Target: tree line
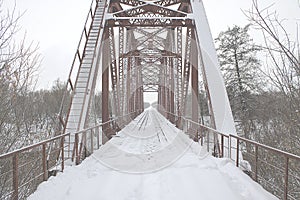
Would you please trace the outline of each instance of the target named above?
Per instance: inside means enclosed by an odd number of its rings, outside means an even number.
[[[261,9],[256,0],[253,0],[253,4],[252,8],[244,12],[250,23],[244,27],[236,26],[230,27],[225,31],[221,32],[215,40],[220,64],[234,117],[237,127],[238,134],[249,139],[295,154],[300,156],[300,54],[299,31],[295,33],[296,37],[292,38],[284,26],[283,20],[279,19],[276,13],[269,9]],[[258,161],[259,182],[267,189],[277,196],[282,198],[283,179],[284,158],[280,156],[261,150],[258,154],[262,159]],[[296,199],[300,198],[299,194],[300,176],[300,164],[294,161],[290,161],[289,180],[289,195]],[[255,150],[253,145],[245,145],[243,152],[244,159],[248,160],[253,167],[255,166],[254,155]],[[258,44],[253,41],[249,32],[250,28],[255,30],[255,34],[261,34],[263,40],[263,44]]]
[[[230,27],[225,31],[221,32],[216,39],[217,50],[224,79],[234,117],[240,126],[239,133],[247,138],[255,140],[300,155],[300,56],[300,45],[297,39],[293,40],[287,32],[282,21],[278,18],[276,14],[266,10],[260,10],[256,1],[253,1],[253,6],[251,10],[245,11],[245,15],[249,20],[250,24],[243,27],[236,26]],[[251,37],[249,31],[252,28],[260,31],[264,39],[264,44],[256,44]],[[260,34],[256,30],[255,34]]]

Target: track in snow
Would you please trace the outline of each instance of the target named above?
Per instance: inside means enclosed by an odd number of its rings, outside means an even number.
[[[41,184],[36,192],[27,199],[31,200],[48,199],[64,200],[68,199],[73,200],[92,199],[115,200],[180,200],[184,199],[193,200],[204,199],[217,200],[221,199],[240,200],[276,200],[276,198],[267,192],[239,169],[235,167],[234,163],[228,159],[219,159],[209,156],[199,145],[191,140],[155,110],[150,108],[144,112],[128,125],[113,138],[93,154],[85,160],[79,166],[67,167],[64,172]]]
[[[110,142],[114,145],[128,153],[139,154],[149,154],[160,150],[171,144],[178,134],[179,130],[173,125],[169,122],[159,113],[154,109],[147,109],[145,111],[118,133]]]

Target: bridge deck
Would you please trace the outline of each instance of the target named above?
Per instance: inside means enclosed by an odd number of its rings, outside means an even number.
[[[210,156],[196,143],[191,140],[155,110],[153,109],[148,109],[128,125],[121,131],[116,136],[78,166],[71,166],[66,168],[64,172],[46,182],[42,183],[34,194],[28,198],[32,200],[39,199],[78,199],[137,200],[146,199],[157,200],[161,199],[165,200],[200,199],[231,199],[229,200],[254,199],[260,200],[277,199],[264,190],[256,183],[240,170],[228,159],[218,159]]]

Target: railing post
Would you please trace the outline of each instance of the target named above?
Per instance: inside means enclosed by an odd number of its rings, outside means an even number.
[[[218,145],[218,139],[216,134],[215,133],[214,131],[213,133],[213,151],[214,157],[217,157],[217,153],[219,153],[218,151],[218,147],[219,143]]]
[[[285,156],[285,168],[284,183],[284,200],[287,200],[288,198],[288,177],[289,161],[289,157],[287,156]]]
[[[47,167],[46,152],[46,145],[47,144],[43,143],[42,148],[42,160],[43,164],[42,162],[43,166],[43,179],[45,182],[48,178]]]
[[[75,142],[74,146],[75,154],[75,162],[77,166],[79,163],[78,147],[79,140],[78,135],[79,134],[75,134]]]
[[[93,141],[93,130],[92,128],[90,133],[91,137],[91,141],[90,139],[91,145],[91,152],[92,154],[94,150]]]
[[[231,154],[230,150],[231,152],[230,144],[231,146],[230,139],[230,134],[227,139],[227,145],[228,149],[227,152],[228,150],[228,155],[227,155],[230,160],[231,158]]]
[[[224,135],[221,135],[221,157],[224,157]]]
[[[255,145],[255,170],[254,174],[255,172],[254,177],[254,179],[257,183],[258,180],[257,176],[258,178],[258,145]]]
[[[237,137],[237,141],[236,152],[236,167],[239,167],[239,140]]]
[[[185,127],[187,132],[188,132],[190,128],[190,121],[183,121],[185,122],[181,122],[183,130]]]
[[[97,142],[97,149],[101,148],[100,147],[100,126],[96,128]]]
[[[203,146],[203,136],[204,138],[203,134],[203,130],[200,126],[199,130],[201,142],[201,146]]]
[[[231,152],[231,141],[232,137],[229,133],[228,143],[229,143],[228,149],[229,148],[228,150],[229,154],[229,159],[232,159]]]
[[[11,199],[16,200],[20,199],[17,197],[19,196],[18,193],[19,195],[18,190],[18,154],[16,154],[18,153],[14,154],[13,159],[13,198]]]
[[[70,153],[71,155],[71,134],[69,134],[68,141],[68,156],[69,160],[71,157]],[[73,162],[73,157],[72,160]]]
[[[64,158],[65,160],[64,155],[64,143],[65,137],[62,137],[61,140],[61,160],[62,158],[61,165],[61,171],[64,171]]]
[[[209,144],[210,140],[209,142],[210,138],[210,130],[208,130],[206,134],[207,134],[207,151],[208,153],[210,149],[209,148]]]

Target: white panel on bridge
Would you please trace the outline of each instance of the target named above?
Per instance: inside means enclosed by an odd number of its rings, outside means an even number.
[[[212,37],[206,15],[202,0],[192,0],[193,17],[195,21],[197,35],[196,35],[198,42],[203,62],[205,73],[210,94],[213,111],[215,117],[216,129],[221,132],[227,134],[236,134],[235,126],[227,94],[222,75],[220,71],[220,67]],[[200,72],[202,70],[199,68]]]

